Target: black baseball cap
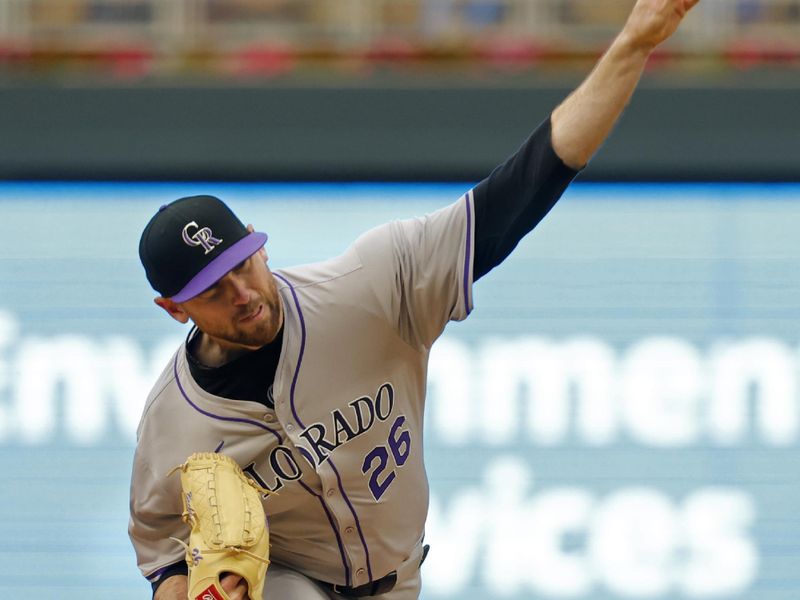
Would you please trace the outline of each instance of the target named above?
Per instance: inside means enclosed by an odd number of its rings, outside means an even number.
[[[267,234],[258,232],[250,233],[228,206],[217,197],[206,195],[200,195],[181,198],[161,207],[145,227],[139,243],[139,256],[151,286],[164,297],[180,303],[191,299],[212,286],[239,264],[263,247],[267,239]]]

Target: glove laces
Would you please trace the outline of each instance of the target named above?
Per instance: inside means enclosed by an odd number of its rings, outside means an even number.
[[[217,549],[204,549],[199,552],[202,554],[225,553],[229,552],[242,553],[267,565],[271,564],[269,560],[243,548],[236,546],[227,546]],[[191,549],[184,541],[170,536],[170,539],[180,544],[190,556],[192,554]]]

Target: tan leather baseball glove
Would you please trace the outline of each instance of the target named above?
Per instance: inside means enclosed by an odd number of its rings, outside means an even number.
[[[269,560],[269,533],[261,498],[261,493],[269,493],[247,477],[230,457],[215,453],[195,453],[176,469],[181,471],[182,496],[184,509],[182,518],[191,528],[189,544],[177,539],[186,549],[186,559],[189,571],[188,578],[189,598],[193,600],[230,600],[220,585],[220,574],[228,572],[244,577],[248,585],[248,593],[251,600],[262,600],[263,588]]]

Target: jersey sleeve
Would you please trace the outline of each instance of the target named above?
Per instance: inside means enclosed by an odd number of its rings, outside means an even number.
[[[475,242],[474,279],[478,280],[507,257],[526,234],[533,230],[554,206],[578,172],[566,166],[553,149],[551,121],[549,117],[537,128],[514,154],[492,171],[490,175],[476,186],[473,191],[475,210]]]
[[[136,553],[138,565],[143,575],[152,583],[160,579],[166,568],[184,559],[184,549],[176,542],[169,538],[186,539],[188,535],[187,527],[181,520],[182,511],[180,481],[179,476],[167,477],[167,472],[159,473],[142,456],[138,449],[134,461],[131,483],[130,506],[130,516],[128,532]]]
[[[370,281],[373,291],[383,304],[386,312],[403,337],[413,346],[429,348],[443,330],[449,320],[464,320],[472,310],[472,295],[474,243],[474,206],[471,191],[454,203],[424,217],[392,222],[369,231],[356,241],[355,249]]]

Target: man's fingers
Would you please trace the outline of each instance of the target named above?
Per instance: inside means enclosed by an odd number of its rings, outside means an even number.
[[[698,4],[699,0],[681,0],[681,5],[678,9],[678,13],[681,19],[686,16],[693,7]]]
[[[699,0],[682,0],[681,3],[682,4],[681,9],[681,16],[685,16],[691,9],[699,3]]]
[[[248,600],[248,588],[246,580],[242,577],[234,573],[223,573],[220,578],[220,584],[231,600]]]

